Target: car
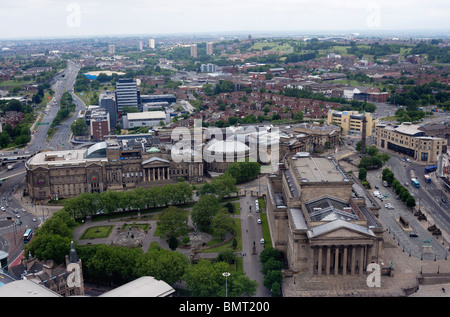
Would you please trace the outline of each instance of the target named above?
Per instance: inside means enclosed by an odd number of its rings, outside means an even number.
[[[413,162],[409,159],[407,159],[407,162],[409,163]]]
[[[405,186],[409,186],[409,183],[407,182],[405,182]]]
[[[379,189],[379,186],[375,185],[375,189]]]
[[[262,244],[266,243],[265,242],[263,238],[260,240],[261,245]]]
[[[16,217],[18,218],[22,217],[18,214],[16,214]]]
[[[23,207],[21,210],[22,212],[26,212],[26,211]]]
[[[260,224],[261,224],[261,219],[257,219],[257,223]]]
[[[6,208],[2,206],[0,209],[3,211],[7,210],[6,209]]]
[[[408,235],[411,237],[418,237],[418,234],[416,232],[412,232]]]
[[[17,214],[19,211],[18,209],[14,209],[13,212]]]
[[[34,222],[38,221],[37,220],[36,217],[33,217],[32,220]]]
[[[446,198],[442,198],[441,200],[443,203],[447,203],[447,202]]]
[[[404,161],[407,161],[406,157],[404,157],[400,160]]]

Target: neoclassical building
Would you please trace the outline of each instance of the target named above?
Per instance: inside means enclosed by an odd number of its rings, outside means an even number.
[[[178,162],[172,159],[170,148],[149,138],[138,135],[129,137],[110,136],[103,142],[96,143],[87,149],[58,151],[43,151],[34,155],[26,162],[27,178],[27,192],[34,201],[74,197],[86,192],[90,193],[111,190],[123,190],[175,182],[180,178],[188,180],[200,180],[203,176],[203,162],[187,161]]]
[[[335,160],[331,157],[312,156],[308,153],[299,152],[284,157],[279,173],[268,177],[268,193],[266,199],[267,214],[273,247],[285,254],[289,270],[294,274],[305,274],[315,276],[340,275],[360,275],[365,273],[368,263],[379,263],[383,253],[383,228],[376,218],[377,205],[372,203],[368,195],[346,174]]]

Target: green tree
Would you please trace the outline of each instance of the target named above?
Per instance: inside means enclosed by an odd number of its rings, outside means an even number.
[[[227,173],[226,173],[212,179],[211,184],[215,194],[216,194],[220,197],[228,196],[232,193],[234,193],[238,191],[237,187],[236,186],[236,180],[234,177]]]
[[[367,174],[367,170],[365,168],[361,168],[359,169],[358,178],[361,180],[366,180]]]
[[[211,223],[212,219],[218,211],[222,209],[223,207],[215,196],[211,195],[205,195],[201,196],[197,203],[193,206],[193,210],[191,216],[193,222],[197,224],[199,230],[204,231],[208,231]]]
[[[218,237],[223,240],[224,239],[226,234],[229,233],[233,232],[235,229],[235,224],[234,220],[230,215],[230,214],[223,211],[220,211],[216,213],[216,215],[212,218],[211,223],[211,229],[214,235],[214,236]]]
[[[87,129],[87,125],[84,119],[79,118],[74,121],[70,127],[73,134],[77,136],[81,136],[84,135],[84,134]]]
[[[411,209],[415,207],[416,206],[416,202],[413,196],[409,196],[406,201],[406,203],[407,207]]]
[[[163,238],[168,238],[173,237],[177,238],[186,235],[188,231],[188,227],[187,223],[188,219],[188,213],[176,207],[171,206],[163,211],[157,224]]]

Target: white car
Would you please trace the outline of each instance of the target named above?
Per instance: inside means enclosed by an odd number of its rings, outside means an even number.
[[[32,219],[33,222],[36,222],[37,220],[34,216]]]
[[[2,206],[0,209],[3,211],[7,210],[6,209],[6,208]]]
[[[260,218],[259,220],[258,218],[257,223],[260,224],[262,223]]]
[[[260,240],[261,245],[262,244],[266,243],[265,242],[263,238]]]

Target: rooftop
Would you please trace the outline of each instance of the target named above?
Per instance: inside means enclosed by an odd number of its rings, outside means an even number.
[[[330,157],[313,157],[306,153],[303,155],[299,152],[291,158],[292,163],[294,168],[297,172],[302,183],[309,182],[338,182],[349,181],[348,177],[344,173],[336,162]]]

